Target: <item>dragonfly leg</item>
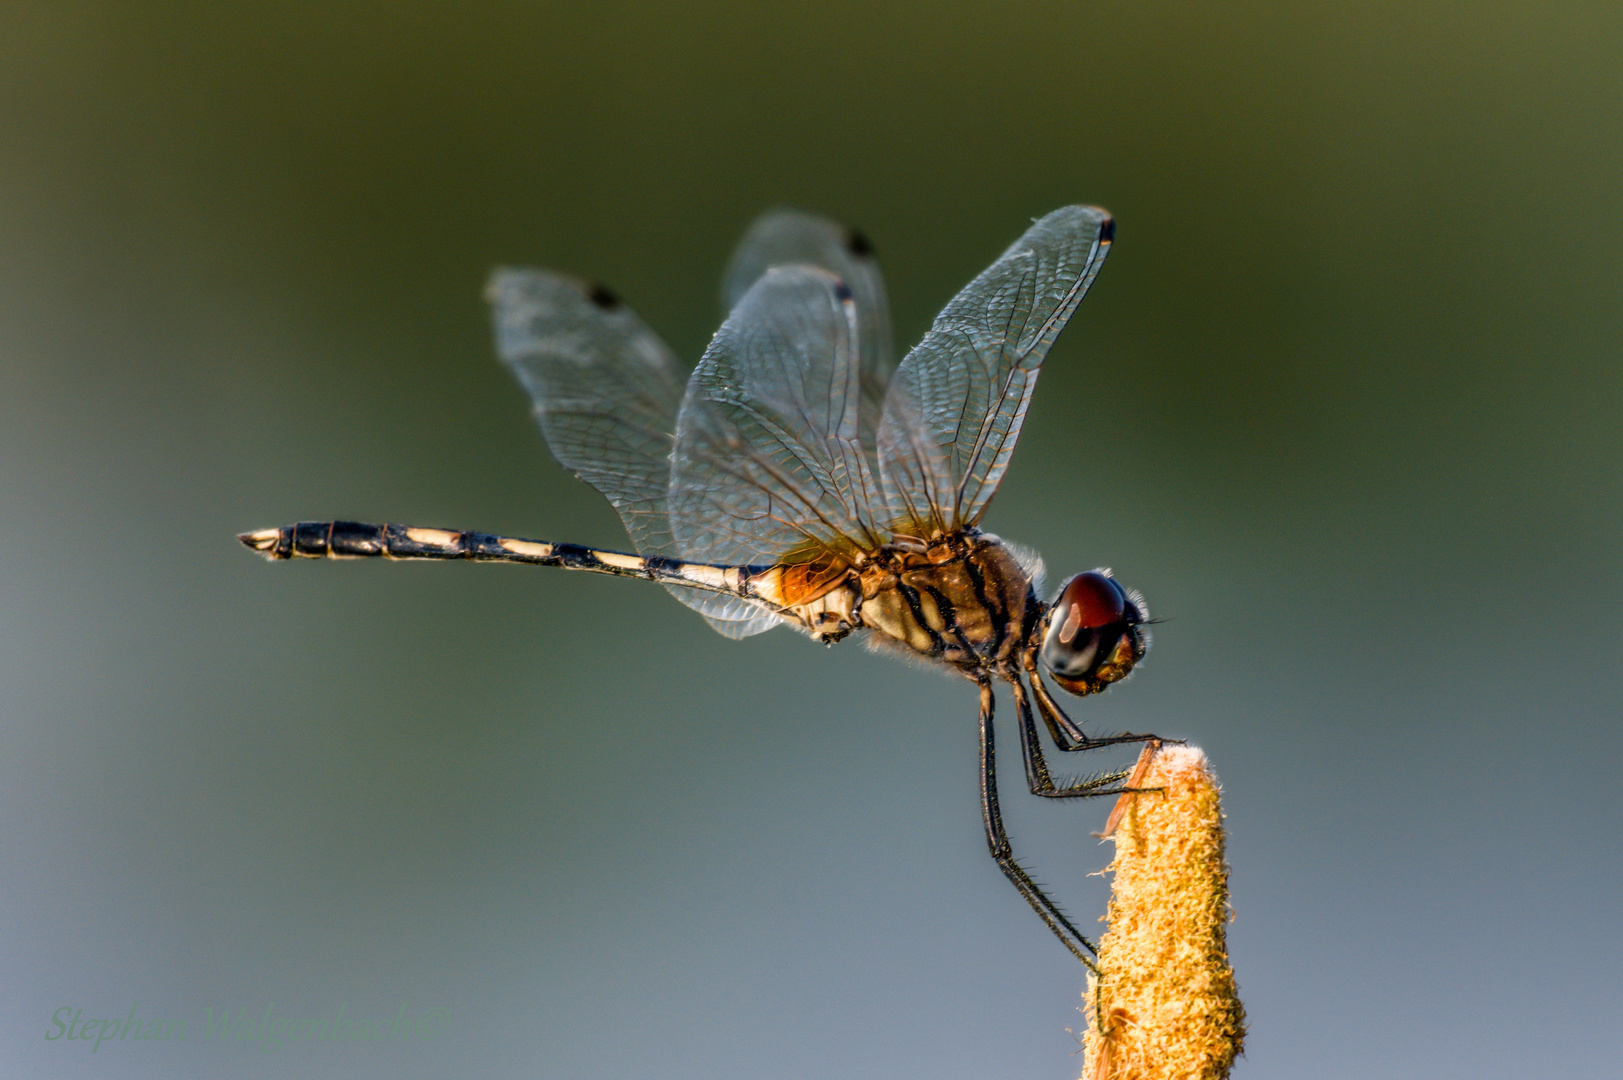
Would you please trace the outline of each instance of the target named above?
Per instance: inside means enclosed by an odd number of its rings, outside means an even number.
[[[1063,752],[1075,752],[1128,743],[1140,743],[1158,740],[1156,735],[1127,733],[1101,738],[1090,738],[1081,729],[1060,707],[1047,690],[1035,665],[1035,654],[1027,658],[1026,670],[1038,710],[1057,748]]]
[[[1130,790],[1116,785],[1128,776],[1127,770],[1107,772],[1095,776],[1071,780],[1062,786],[1055,784],[1048,769],[1025,688],[1017,677],[1010,680],[1019,716],[1020,739],[1029,790],[1036,795],[1049,798],[1078,798],[1120,795]],[[1118,742],[1155,740],[1153,736],[1132,736],[1093,741],[1087,745],[1066,747],[1062,742],[1059,748],[1074,750],[1089,749]]]
[[[999,867],[1036,913],[1072,954],[1091,969],[1097,970],[1092,959],[1096,952],[1094,944],[1076,928],[1065,914],[1041,889],[1015,859],[1009,839],[1002,822],[996,788],[992,685],[989,680],[983,679],[979,681],[980,699],[980,780],[983,820],[990,852]]]

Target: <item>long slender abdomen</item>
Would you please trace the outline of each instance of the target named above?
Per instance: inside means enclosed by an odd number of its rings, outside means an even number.
[[[241,543],[271,560],[302,558],[374,558],[448,560],[453,559],[542,565],[651,580],[753,599],[776,611],[783,607],[775,586],[780,571],[775,567],[728,567],[686,562],[662,557],[646,557],[573,545],[413,526],[336,521],[310,522],[240,534]]]
[[[499,537],[487,534],[391,524],[374,525],[354,522],[337,521],[331,522],[308,522],[238,535],[240,542],[270,559],[317,558],[467,559],[556,565],[572,554],[589,552],[589,548]],[[618,556],[617,560],[643,561],[635,556]]]

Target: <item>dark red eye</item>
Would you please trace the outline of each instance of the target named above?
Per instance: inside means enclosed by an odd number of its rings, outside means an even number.
[[[1056,606],[1054,616],[1058,629],[1058,642],[1069,646],[1079,631],[1096,629],[1122,622],[1127,602],[1126,594],[1113,579],[1096,570],[1075,575],[1065,587]]]
[[[1106,571],[1098,570],[1079,574],[1065,582],[1048,615],[1047,627],[1040,649],[1040,660],[1061,687],[1075,694],[1096,693],[1129,674],[1148,648],[1148,638],[1141,626],[1146,616],[1140,600],[1117,583]]]

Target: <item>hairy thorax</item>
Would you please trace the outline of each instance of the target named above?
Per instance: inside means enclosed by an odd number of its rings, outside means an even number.
[[[996,669],[1012,662],[1041,613],[1027,570],[998,538],[983,533],[956,534],[932,544],[893,544],[841,575],[836,586],[790,607],[791,614],[814,636],[826,641],[838,640],[855,629],[868,628],[876,635],[875,645],[889,645],[972,672]]]

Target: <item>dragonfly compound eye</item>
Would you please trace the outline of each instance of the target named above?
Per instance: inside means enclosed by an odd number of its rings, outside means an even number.
[[[1145,617],[1141,601],[1115,581],[1107,572],[1095,570],[1073,576],[1064,584],[1051,609],[1040,654],[1042,662],[1061,687],[1075,694],[1095,693],[1126,676],[1147,651],[1147,640],[1140,625]]]

